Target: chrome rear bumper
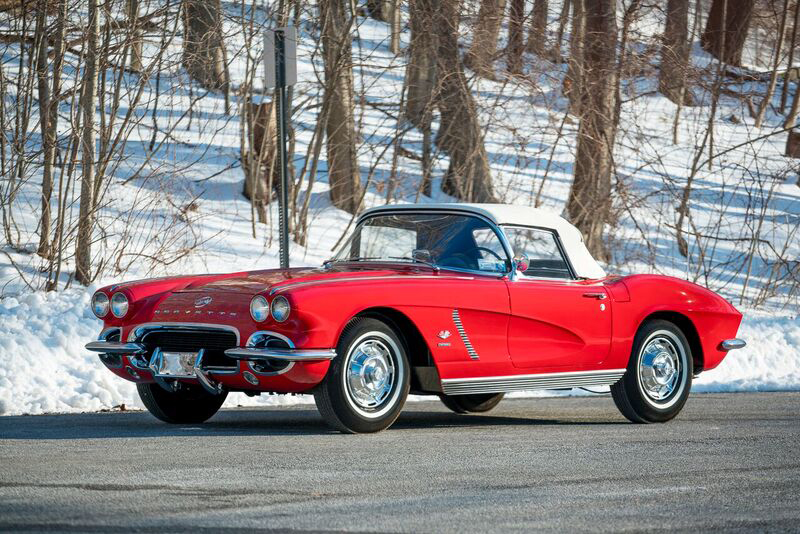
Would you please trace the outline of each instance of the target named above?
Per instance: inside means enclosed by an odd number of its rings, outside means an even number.
[[[277,360],[289,362],[303,362],[326,361],[332,360],[336,355],[335,349],[304,349],[282,348],[263,348],[247,347],[245,348],[233,348],[225,351],[225,355],[231,358],[239,360],[252,361]]]
[[[744,348],[747,342],[741,339],[735,338],[734,339],[730,339],[722,341],[720,345],[722,350],[727,351]]]

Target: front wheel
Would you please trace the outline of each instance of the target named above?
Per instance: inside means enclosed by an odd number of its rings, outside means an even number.
[[[326,377],[314,392],[315,402],[325,421],[335,429],[348,433],[364,433],[380,431],[390,426],[399,415],[407,397],[410,385],[409,368],[404,345],[393,329],[383,322],[372,318],[356,318],[345,328],[337,347],[337,357],[332,361]]]
[[[485,413],[497,406],[504,396],[504,393],[496,394],[482,394],[460,395],[452,396],[441,394],[440,398],[443,404],[452,411],[458,414],[477,413]]]
[[[622,379],[611,387],[611,393],[616,405],[623,415],[632,422],[643,423],[664,422],[672,419],[681,411],[688,397],[691,387],[693,371],[693,362],[690,345],[682,331],[673,323],[663,320],[651,320],[644,323],[635,336],[632,351],[626,373]]]
[[[175,424],[191,424],[202,423],[214,415],[223,404],[227,396],[226,392],[216,395],[212,395],[199,386],[192,384],[181,384],[180,388],[173,392],[169,392],[157,384],[153,383],[137,384],[137,389],[142,402],[151,414],[162,421]]]

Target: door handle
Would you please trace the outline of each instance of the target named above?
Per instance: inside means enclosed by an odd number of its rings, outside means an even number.
[[[607,295],[604,293],[595,293],[589,292],[591,293],[585,293],[584,292],[583,297],[588,298],[592,298],[600,300],[603,300],[607,298]]]

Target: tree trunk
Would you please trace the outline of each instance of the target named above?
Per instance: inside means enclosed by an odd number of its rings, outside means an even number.
[[[701,37],[701,44],[704,49],[719,60],[730,65],[740,66],[743,49],[754,8],[755,0],[741,0],[735,1],[731,0],[726,10],[726,4],[730,0],[714,0],[709,13],[705,30]]]
[[[674,103],[680,103],[682,97],[684,105],[692,105],[691,94],[685,91],[685,83],[689,62],[690,44],[688,38],[688,22],[689,0],[668,0],[664,36],[661,51],[661,62],[659,74],[659,90]]]
[[[612,157],[615,133],[613,125],[614,95],[614,77],[617,37],[614,0],[598,0],[586,3],[585,45],[583,58],[585,102],[582,108],[575,164],[574,179],[567,204],[567,210],[570,220],[582,231],[588,250],[598,259],[609,259],[603,239],[604,224],[610,220]]]
[[[492,79],[496,78],[493,63],[497,55],[497,46],[500,28],[505,8],[506,0],[483,0],[480,6],[478,18],[473,31],[473,38],[471,46],[464,59],[465,65],[481,77]]]
[[[391,4],[390,31],[390,52],[396,55],[400,54],[400,38],[402,23],[402,12],[400,4],[402,0],[392,0]]]
[[[433,22],[438,0],[410,0],[409,4],[411,35],[409,50],[409,60],[406,71],[407,94],[404,112],[405,118],[422,131],[430,128],[431,112],[434,89],[436,81],[436,61],[438,42],[437,37],[433,30]]]
[[[476,105],[464,74],[458,47],[459,0],[441,0],[435,14],[434,30],[438,37],[437,70],[439,74],[440,85],[437,101],[441,116],[436,141],[437,146],[447,152],[450,158],[449,167],[442,183],[442,190],[460,200],[474,202],[495,202],[488,160],[481,133],[482,129],[478,121]]]
[[[786,129],[795,127],[798,114],[800,110],[800,80],[795,86],[795,93],[793,99],[791,108],[783,125],[783,128]]]
[[[782,48],[785,36],[785,31],[788,13],[789,9],[788,4],[788,0],[784,0],[783,4],[783,8],[779,25],[778,36],[769,84],[764,97],[760,104],[756,118],[754,123],[755,127],[760,128],[762,124],[768,107],[772,99],[777,82],[778,70],[780,64]]]
[[[91,246],[94,214],[93,209],[94,201],[93,197],[95,165],[95,114],[97,85],[99,14],[98,0],[88,0],[88,23],[85,42],[86,51],[80,103],[83,117],[81,147],[82,145],[82,175],[80,196],[78,229],[75,258],[76,267],[75,278],[80,283],[87,286],[91,281]]]
[[[392,0],[367,0],[365,6],[370,17],[376,20],[384,22],[390,22],[392,14]]]
[[[562,41],[566,25],[569,19],[571,0],[563,0],[561,11],[559,17],[559,22],[557,32],[550,53],[550,59],[554,62],[559,63],[563,63],[562,48]]]
[[[344,0],[321,0],[319,5],[322,24],[322,39],[325,70],[325,84],[324,99],[329,101],[327,107],[329,111],[326,123],[328,176],[331,200],[335,206],[351,213],[355,213],[359,210],[361,198],[360,174],[355,147],[356,138],[354,118],[352,63],[350,30],[352,25],[352,14],[348,10],[349,3]]]
[[[51,102],[51,97],[48,79],[48,48],[46,0],[37,0],[37,13],[35,42],[37,43],[37,57],[36,66],[39,100],[40,128],[42,137],[43,155],[43,164],[40,231],[40,238],[37,253],[44,258],[51,258],[51,244],[50,240],[51,224],[51,211],[50,207],[53,184],[53,166],[55,151],[55,124],[51,125],[49,121],[53,118],[50,112]]]
[[[798,18],[800,17],[800,0],[795,5],[793,23],[789,53],[787,64],[787,76],[783,76],[782,85],[780,107],[780,114],[784,113],[787,103],[789,86],[788,71],[793,66],[795,50],[796,50]]]
[[[277,159],[277,126],[275,112],[272,102],[257,104],[246,102],[246,110],[247,118],[245,126],[249,131],[247,136],[247,151],[242,159],[245,175],[243,195],[251,201],[260,223],[266,223],[266,208],[272,200],[272,193],[279,189],[281,184],[280,176],[281,172]]]
[[[127,13],[130,37],[130,61],[129,65],[130,69],[136,72],[143,72],[142,58],[143,46],[142,34],[141,30],[138,26],[139,8],[139,0],[128,0],[127,5]]]
[[[526,49],[530,52],[534,53],[540,56],[544,56],[548,50],[546,43],[546,34],[548,18],[548,4],[547,0],[535,0],[532,13],[530,29]],[[568,4],[568,0],[563,3]]]
[[[191,77],[197,81],[204,87],[211,90],[221,90],[227,93],[229,88],[229,77],[226,63],[222,27],[222,9],[220,0],[183,0],[184,22],[184,38],[182,60],[183,65]]]
[[[569,101],[568,112],[575,115],[580,115],[583,95],[582,83],[583,75],[584,35],[586,18],[584,6],[585,0],[572,0],[572,25],[570,39],[570,54],[567,71],[563,84],[563,92]]]
[[[524,36],[525,0],[510,0],[509,15],[509,23],[507,53],[507,68],[510,73],[516,75],[522,74],[523,70],[523,59],[522,55],[525,49]]]

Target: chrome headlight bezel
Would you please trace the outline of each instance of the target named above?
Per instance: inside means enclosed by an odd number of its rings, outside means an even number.
[[[108,315],[110,308],[110,301],[108,297],[104,292],[98,291],[93,296],[91,302],[92,311],[97,317],[102,319]]]
[[[264,322],[270,317],[270,306],[268,301],[263,295],[257,295],[251,299],[250,306],[250,314],[252,319],[256,322]]]
[[[272,301],[270,305],[270,314],[275,321],[280,322],[284,322],[288,319],[291,312],[291,306],[287,298],[283,296],[277,296]]]
[[[130,308],[129,298],[123,292],[118,292],[111,296],[110,307],[112,315],[117,318],[120,319],[126,316]]]

